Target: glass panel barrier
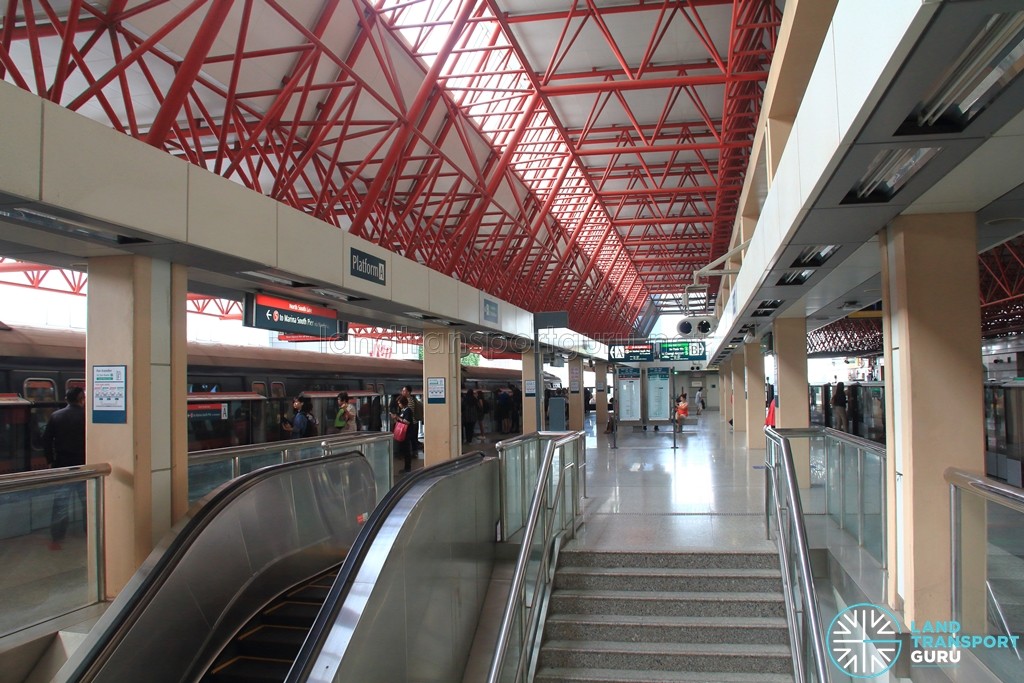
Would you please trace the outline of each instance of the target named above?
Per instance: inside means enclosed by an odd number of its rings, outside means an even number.
[[[981,475],[950,468],[944,474],[950,484],[953,600],[952,609],[953,619],[960,624],[962,635],[983,636],[983,645],[970,651],[1002,681],[1024,681],[1024,573],[1024,539],[1019,532],[1024,526],[1024,491]]]
[[[82,466],[12,474],[0,476],[0,556],[7,558],[0,579],[0,599],[5,607],[0,612],[0,636],[5,636],[50,619],[99,602],[104,593],[103,567],[98,558],[103,558],[103,517],[102,478],[111,473],[108,465]]]
[[[393,439],[390,433],[364,432],[346,432],[326,436],[281,441],[249,446],[241,446],[203,451],[190,454],[188,459],[189,503],[193,504],[222,484],[239,476],[267,466],[315,458],[344,451],[358,450],[366,457],[373,469],[379,501],[391,487],[393,482]]]

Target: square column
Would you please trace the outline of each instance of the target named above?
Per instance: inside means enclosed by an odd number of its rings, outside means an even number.
[[[747,425],[747,411],[746,406],[747,398],[745,392],[744,364],[743,351],[739,349],[731,358],[732,413],[733,427],[735,432],[746,431]]]
[[[721,408],[720,413],[722,421],[727,423],[733,416],[733,402],[732,363],[732,357],[720,365],[719,369],[720,385],[721,388],[720,395]]]
[[[538,400],[543,400],[544,389],[542,382],[540,386],[535,386],[535,390],[532,395],[526,388],[536,383],[537,358],[532,349],[522,354],[523,402],[521,418],[522,422],[522,434],[528,434],[538,431],[537,412]]]
[[[425,434],[424,439],[424,466],[428,467],[461,456],[462,434],[461,407],[461,339],[458,333],[451,332],[449,328],[425,328],[423,335],[423,384],[425,393],[423,409]],[[445,393],[443,401],[431,402],[427,395],[431,378],[444,381]]]
[[[113,471],[105,481],[106,597],[116,596],[164,535],[187,511],[187,368],[186,313],[187,276],[186,267],[135,255],[90,258],[86,345],[87,413],[86,443],[88,463],[109,462]],[[97,410],[93,373],[96,366],[124,366],[125,385],[124,414]]]
[[[984,413],[978,268],[975,217],[971,214],[898,216],[880,235],[883,287],[883,320],[885,329],[887,455],[890,521],[889,555],[898,593],[903,597],[906,621],[950,619],[950,495],[943,473],[949,466],[984,472]],[[981,581],[965,589],[964,604],[976,599],[984,604],[984,558],[982,554]],[[964,538],[985,535],[984,524],[977,521],[961,531]]]
[[[569,393],[568,397],[569,417],[567,425],[570,431],[578,431],[584,428],[583,381],[583,360],[578,356],[574,356],[567,361],[569,373]]]
[[[747,449],[765,449],[767,441],[764,432],[765,412],[764,399],[765,395],[764,370],[764,358],[759,341],[744,344],[744,363],[745,377],[747,436],[746,441]]]
[[[596,423],[598,433],[603,433],[608,423],[608,376],[609,364],[605,362],[595,362],[595,401]]]
[[[806,317],[776,319],[773,324],[773,335],[778,374],[776,392],[776,427],[781,428],[809,428],[809,398]],[[807,440],[797,439],[792,442],[795,468],[800,488],[808,488],[810,484],[810,465],[809,444]]]

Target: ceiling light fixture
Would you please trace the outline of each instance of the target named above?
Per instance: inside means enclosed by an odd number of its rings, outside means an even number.
[[[939,147],[926,147],[924,148],[907,148],[883,150],[877,154],[869,165],[867,171],[859,180],[843,203],[874,202],[888,202],[943,148]]]
[[[962,130],[1002,93],[1013,79],[1024,70],[1024,12],[993,14],[957,61],[943,75],[940,81],[917,107],[915,119],[918,128],[933,127],[944,119],[951,120],[958,130]]]

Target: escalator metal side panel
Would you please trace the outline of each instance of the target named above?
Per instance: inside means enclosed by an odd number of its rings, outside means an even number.
[[[499,518],[498,460],[483,459],[479,465],[441,478],[420,482],[396,503],[358,569],[322,647],[313,660],[307,681],[342,681],[461,680],[472,647],[494,567],[496,550],[496,525]]]
[[[283,465],[250,474],[252,481],[236,480],[225,487],[238,486],[238,494],[210,501],[218,506],[215,512],[206,511],[201,526],[184,519],[156,548],[54,681],[111,681],[145,680],[150,683],[171,683],[189,679],[195,670],[201,669],[259,608],[287,588],[342,561],[377,499],[372,470],[364,458],[345,455]]]

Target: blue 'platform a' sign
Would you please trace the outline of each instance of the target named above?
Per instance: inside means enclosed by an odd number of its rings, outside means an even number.
[[[351,249],[350,272],[352,276],[382,285],[386,285],[386,260],[353,248]]]

